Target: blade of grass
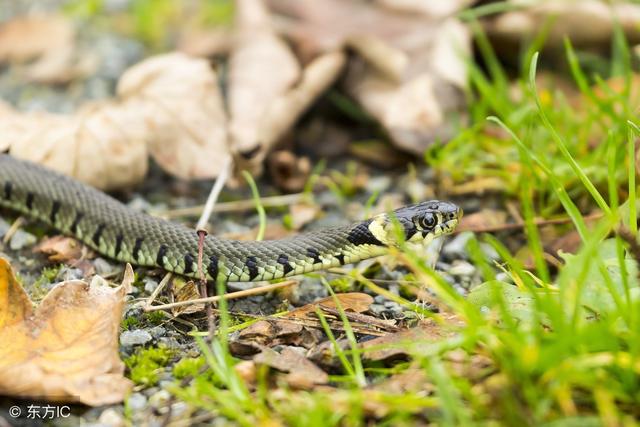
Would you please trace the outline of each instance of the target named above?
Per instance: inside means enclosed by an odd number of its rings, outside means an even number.
[[[242,171],[243,176],[247,182],[251,189],[252,194],[256,207],[259,217],[259,229],[256,237],[256,241],[261,241],[263,240],[266,227],[266,213],[264,208],[261,203],[260,196],[257,187],[253,178],[247,171]]]

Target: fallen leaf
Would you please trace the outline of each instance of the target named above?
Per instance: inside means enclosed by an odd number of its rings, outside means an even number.
[[[466,231],[471,230],[469,231],[481,232],[486,229],[491,229],[506,224],[507,218],[507,213],[503,211],[491,209],[483,209],[483,210],[470,214],[464,215],[458,227],[458,232]]]
[[[312,168],[311,163],[308,157],[298,157],[293,152],[286,150],[280,150],[270,154],[267,159],[268,167],[270,175],[277,187],[287,192],[298,192],[303,190],[308,181]]]
[[[260,133],[260,124],[271,103],[290,88],[300,77],[300,68],[296,58],[283,40],[278,37],[271,26],[269,14],[261,0],[239,0],[236,4],[236,38],[230,58],[229,97],[230,122],[229,129],[231,144],[238,153],[247,159],[252,159],[256,150],[260,149],[264,139]],[[260,160],[264,159],[264,154]]]
[[[374,361],[387,361],[399,359],[406,359],[413,352],[417,351],[415,346],[428,346],[433,343],[442,339],[453,335],[456,328],[462,327],[463,323],[457,316],[448,314],[442,316],[446,319],[444,324],[440,324],[431,319],[421,322],[418,326],[380,337],[367,341],[361,344],[364,359]]]
[[[124,365],[118,356],[118,334],[127,284],[111,289],[102,278],[96,277],[90,285],[80,281],[63,282],[54,287],[37,308],[33,309],[28,297],[14,276],[8,263],[0,258],[0,342],[4,343],[0,348],[0,394],[15,397],[81,403],[96,406],[121,402],[133,384],[123,376]]]
[[[577,2],[561,2],[548,0],[528,3],[513,0],[507,3],[518,4],[514,11],[508,6],[506,12],[483,21],[485,29],[499,50],[529,40],[531,35],[545,28],[545,43],[547,47],[559,48],[564,53],[564,41],[567,37],[575,47],[599,47],[603,45],[610,46],[614,28],[618,24],[625,34],[628,43],[632,45],[640,41],[637,26],[640,21],[640,6],[631,2],[616,2],[612,3],[596,0],[584,0]]]
[[[280,371],[289,373],[284,380],[291,386],[300,389],[309,389],[318,384],[326,384],[329,379],[328,374],[291,347],[285,347],[279,352],[266,348],[252,359],[255,363],[269,366]]]
[[[0,62],[24,62],[45,55],[49,52],[64,48],[73,42],[74,32],[69,20],[60,15],[32,15],[14,18],[0,26]]]
[[[172,302],[181,302],[201,298],[201,296],[197,286],[194,281],[191,280],[187,281],[174,279],[172,283],[171,294],[172,298]],[[182,314],[190,314],[204,310],[205,305],[203,303],[197,304],[175,307],[171,309],[173,317],[176,317]]]
[[[316,219],[321,212],[320,208],[317,204],[307,203],[297,203],[289,206],[289,210],[292,220],[292,226],[294,230],[299,230],[307,224],[311,222]]]
[[[335,294],[343,310],[361,313],[368,310],[370,305],[373,303],[373,297],[364,293],[353,292],[351,293],[345,293]],[[288,318],[306,318],[310,313],[314,313],[317,308],[321,306],[324,306],[332,308],[337,308],[333,295],[295,309],[286,314]]]
[[[86,105],[73,115],[65,115],[40,112],[24,113],[3,110],[0,114],[0,128],[4,129],[0,135],[10,146],[10,152],[13,156],[41,164],[98,188],[106,190],[127,187],[142,181],[147,171],[147,149],[146,145],[148,132],[145,123],[140,120],[139,109],[129,103],[114,103],[104,102]]]
[[[42,253],[48,256],[48,259],[53,262],[58,262],[72,264],[77,261],[82,259],[91,258],[95,256],[91,250],[74,238],[63,236],[54,236],[54,237],[43,239],[39,244],[34,247],[33,251],[37,253]]]
[[[125,72],[118,83],[117,95],[132,105],[134,117],[138,125],[144,124],[147,128],[146,140],[149,144],[149,152],[162,168],[173,175],[185,179],[200,179],[216,177],[223,167],[228,154],[226,116],[216,74],[206,60],[190,57],[181,53],[170,53],[149,58],[134,66]]]

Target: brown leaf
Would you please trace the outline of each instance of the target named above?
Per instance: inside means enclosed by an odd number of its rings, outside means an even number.
[[[270,154],[267,160],[271,177],[276,185],[281,189],[287,192],[298,192],[302,190],[307,182],[312,169],[310,161],[308,157],[298,157],[290,151],[286,150],[279,150]]]
[[[491,229],[505,224],[507,220],[507,212],[491,209],[484,209],[482,210],[468,215],[464,215],[458,228],[459,232],[468,230],[481,232],[486,229]]]
[[[255,158],[253,154],[264,142],[259,127],[265,113],[276,98],[286,92],[300,77],[300,68],[296,58],[283,40],[278,37],[271,26],[269,13],[261,0],[238,0],[236,4],[236,39],[231,55],[229,64],[230,72],[229,99],[230,125],[229,129],[231,144],[235,150],[247,159]],[[264,158],[262,154],[259,163]]]
[[[197,285],[192,280],[186,281],[173,279],[171,292],[172,302],[181,302],[201,298]],[[181,314],[190,314],[204,310],[205,305],[202,303],[200,304],[196,304],[184,306],[180,306],[172,308],[172,315],[177,317]]]
[[[292,225],[294,230],[299,230],[307,224],[311,222],[317,218],[321,211],[320,207],[316,204],[308,203],[295,203],[297,204],[290,205],[289,209],[292,220]]]
[[[73,43],[74,31],[68,20],[60,15],[31,15],[12,19],[0,26],[0,62],[24,62],[44,55],[49,52],[64,48]]]
[[[149,151],[162,168],[175,176],[186,179],[216,178],[228,156],[226,116],[216,74],[211,68],[206,60],[193,58],[181,53],[170,53],[149,58],[126,71],[118,83],[117,92],[120,97],[133,105],[135,122],[148,128],[144,138],[149,142]]]
[[[94,406],[121,402],[132,386],[131,382],[123,376],[124,366],[118,356],[118,334],[126,286],[111,288],[101,283],[102,279],[96,278],[90,285],[80,281],[71,281],[57,284],[34,311],[26,294],[14,277],[7,262],[0,259],[0,342],[5,343],[0,348],[0,394],[16,397],[69,402],[79,402]]]
[[[286,347],[279,353],[271,349],[266,348],[253,359],[256,364],[261,364],[269,366],[280,371],[289,373],[285,378],[289,385],[297,388],[308,389],[319,384],[326,384],[329,378],[327,374],[312,362],[291,347]]]
[[[0,145],[8,145],[13,156],[41,164],[101,189],[112,189],[126,187],[141,181],[146,174],[147,168],[146,127],[138,118],[138,110],[129,104],[98,103],[86,106],[73,115],[65,115],[39,112],[29,113],[20,113],[10,109],[0,109],[0,127],[3,131],[0,135]]]
[[[373,298],[369,294],[353,292],[351,293],[345,293],[335,294],[341,306],[344,311],[352,311],[357,313],[361,313],[368,310],[369,306],[373,303]],[[316,309],[322,305],[328,307],[337,308],[334,298],[330,296],[295,309],[286,314],[288,318],[306,318],[310,313],[314,313]]]
[[[63,236],[54,236],[54,237],[43,239],[39,244],[34,247],[33,251],[37,253],[42,253],[47,255],[49,260],[53,262],[59,262],[71,264],[79,260],[93,257],[94,253],[88,248],[74,238]]]
[[[362,344],[363,352],[363,358],[367,360],[378,361],[386,361],[398,359],[404,359],[408,357],[413,349],[406,344],[410,344],[428,345],[433,342],[440,340],[453,334],[452,330],[463,325],[462,321],[456,315],[446,315],[446,325],[441,325],[430,319],[421,323],[417,326],[413,328],[390,334],[367,341]]]

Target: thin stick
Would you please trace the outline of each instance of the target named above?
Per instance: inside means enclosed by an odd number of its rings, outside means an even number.
[[[260,203],[265,207],[275,207],[284,206],[307,201],[311,199],[307,193],[297,193],[284,195],[264,197],[260,198]],[[254,199],[246,199],[235,201],[218,203],[212,208],[212,212],[220,213],[223,212],[232,212],[245,211],[255,209],[256,204]],[[191,207],[161,211],[152,212],[153,215],[168,219],[193,216],[200,216],[205,208],[205,204]]]
[[[299,282],[295,280],[291,280],[283,282],[277,283],[236,292],[229,293],[223,296],[218,295],[210,297],[194,299],[185,301],[181,301],[167,304],[153,306],[144,308],[145,311],[154,311],[172,308],[182,306],[193,305],[203,303],[216,302],[224,297],[226,300],[241,298],[248,296],[256,295],[269,292],[278,289],[298,284]]]
[[[232,164],[232,156],[227,156],[220,172],[211,190],[199,220],[196,226],[196,230],[203,230],[205,229],[220,193],[230,175]]]
[[[172,277],[172,273],[171,272],[167,272],[161,281],[151,294],[146,300],[143,306],[143,307],[146,311],[146,308],[151,307],[151,305],[158,295],[164,288],[169,282]]]
[[[24,219],[21,215],[13,222],[9,229],[6,233],[3,239],[3,244],[8,244],[13,236],[16,232],[24,223]]]

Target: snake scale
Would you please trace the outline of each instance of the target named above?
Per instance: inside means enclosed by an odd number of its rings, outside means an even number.
[[[0,153],[0,205],[42,221],[65,234],[73,236],[98,252],[110,258],[142,266],[157,267],[188,277],[197,277],[198,237],[195,230],[132,210],[108,195],[84,184],[35,164]],[[225,280],[235,282],[270,280],[340,266],[383,254],[398,243],[393,214],[402,227],[406,242],[425,243],[454,229],[462,212],[455,204],[434,200],[400,208],[391,215],[383,214],[352,225],[305,233],[289,238],[267,241],[237,241],[205,236],[202,267],[208,280]]]

